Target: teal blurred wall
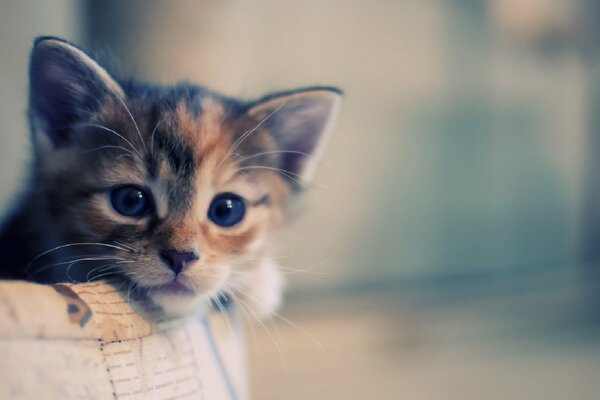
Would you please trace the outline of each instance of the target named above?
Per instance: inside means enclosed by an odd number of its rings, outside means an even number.
[[[10,205],[25,176],[29,158],[29,134],[26,119],[27,84],[27,73],[29,53],[33,39],[37,35],[48,34],[67,37],[75,41],[80,40],[84,28],[81,11],[83,4],[76,0],[51,0],[42,2],[34,0],[21,0],[17,1],[4,1],[0,3],[0,210],[3,210]]]

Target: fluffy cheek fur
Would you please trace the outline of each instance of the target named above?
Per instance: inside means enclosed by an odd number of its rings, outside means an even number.
[[[224,234],[213,227],[207,227],[208,223],[203,223],[200,230],[201,234],[194,237],[200,250],[201,258],[177,277],[177,281],[189,288],[191,292],[175,293],[153,289],[154,287],[166,284],[173,279],[173,275],[165,266],[163,262],[155,257],[147,257],[149,261],[125,265],[123,272],[141,287],[149,288],[148,293],[154,302],[163,308],[167,313],[172,315],[188,313],[200,304],[216,297],[222,293],[227,293],[253,316],[261,318],[271,314],[279,305],[281,300],[280,295],[283,284],[281,276],[275,265],[267,256],[268,231],[266,226],[255,225],[251,228],[246,228],[246,234]],[[150,253],[158,253],[158,248],[150,251]]]

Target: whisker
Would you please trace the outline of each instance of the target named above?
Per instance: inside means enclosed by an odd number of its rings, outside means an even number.
[[[118,259],[119,258],[105,256],[107,257],[92,257],[76,258],[65,261],[61,261],[53,264],[49,264],[36,269],[31,273],[28,272],[31,277],[33,277],[56,266],[69,264],[67,271],[69,270],[72,265],[82,261],[102,261],[107,260]]]
[[[107,132],[111,133],[115,135],[127,143],[131,148],[138,156],[141,159],[143,159],[142,155],[132,143],[122,135],[114,130],[102,125],[89,123],[82,123],[73,125],[75,127],[90,127],[100,129]]]
[[[239,172],[247,170],[256,169],[262,169],[271,170],[281,174],[292,180],[301,186],[308,190],[312,189],[307,184],[296,178],[301,178],[301,176],[291,171],[285,170],[278,168],[271,167],[265,166],[250,166],[238,168],[235,172]],[[330,189],[326,186],[315,182],[313,182],[313,185],[323,187],[321,188]]]
[[[234,330],[230,322],[229,317],[229,313],[226,308],[222,303],[221,300],[218,295],[212,299],[222,313],[223,315],[229,330],[231,334],[234,334]]]
[[[80,243],[73,243],[62,245],[56,247],[43,252],[37,256],[25,267],[24,271],[30,275],[30,270],[34,263],[42,257],[55,251],[61,250],[61,249],[79,246],[102,246],[116,249],[127,252],[127,250],[118,246],[103,243],[91,242],[82,242]]]
[[[97,275],[93,277],[95,281],[96,280],[99,279],[99,276],[105,276],[105,271],[111,271],[107,274],[111,274],[114,272],[110,270],[118,269],[117,268],[115,264],[104,264],[104,265],[97,267],[94,268],[89,271],[86,276],[86,281],[88,282],[92,279],[92,275],[96,272],[103,272],[103,274]]]
[[[236,160],[238,164],[251,159],[254,158],[266,155],[277,154],[295,154],[300,155],[313,160],[321,165],[322,165],[346,180],[354,185],[359,188],[362,188],[362,185],[356,181],[352,179],[335,168],[330,164],[318,158],[311,154],[299,151],[289,150],[276,150],[270,151],[261,152]]]
[[[114,240],[113,243],[115,243],[115,244],[123,247],[130,250],[135,253],[138,253],[139,251],[140,250],[132,246],[122,242]]]
[[[147,151],[147,148],[144,140],[141,134],[140,130],[136,121],[131,112],[127,106],[124,101],[120,96],[116,96],[128,114],[135,128],[145,150]]]
[[[280,265],[279,267],[284,270],[283,274],[307,273],[305,274],[316,275],[325,276],[329,276],[336,275],[332,272],[327,272],[311,271],[307,269],[296,269]]]
[[[102,256],[98,257],[92,257],[78,258],[71,260],[59,262],[51,265],[54,266],[63,265],[75,262],[86,261],[99,261],[113,259],[118,259],[116,260],[120,259],[116,257],[105,256]]]
[[[106,145],[98,147],[87,151],[82,154],[88,154],[97,151],[105,149],[119,149],[124,151],[131,155],[136,155],[132,151],[122,146],[112,145]]]
[[[291,326],[295,328],[301,333],[315,344],[320,350],[325,357],[329,360],[331,359],[322,344],[313,336],[303,329],[298,325],[292,321],[287,318],[276,312],[273,312],[273,316],[287,323]]]
[[[127,295],[126,300],[127,304],[129,304],[131,303],[131,299],[130,297],[132,288],[135,286],[135,282],[133,280],[129,281],[131,282],[127,291]]]
[[[289,271],[293,273],[307,273],[319,275],[334,275],[334,272],[315,271],[311,271],[314,269],[328,263],[330,261],[336,256],[332,255],[317,263],[306,267],[299,268],[295,268],[288,266],[283,265],[279,265],[279,268]]]
[[[312,155],[304,152],[299,151],[287,150],[275,150],[271,151],[266,151],[253,154],[249,156],[244,157],[235,161],[238,163],[241,163],[250,159],[266,155],[277,154],[294,154],[301,155],[308,158],[316,158]]]
[[[151,134],[151,149],[154,149],[154,140],[155,134],[157,130],[157,129],[162,122],[164,122],[164,119],[160,119],[156,124]]]
[[[229,151],[217,166],[216,169],[218,170],[221,165],[228,159],[230,158],[235,151],[242,143],[264,123],[270,118],[282,109],[288,102],[284,102],[262,120],[253,128],[247,131],[238,138],[233,144]]]
[[[68,265],[65,271],[65,274],[68,279],[73,282],[76,282],[77,280],[73,278],[70,274],[70,270],[72,266],[82,260],[76,260],[74,261]]]
[[[257,315],[249,304],[245,302],[238,296],[232,293],[236,301],[251,314],[254,318],[263,328],[270,339],[273,343],[278,353],[283,366],[285,367],[286,365],[282,350],[281,349],[279,344],[266,326],[263,322]]]
[[[327,359],[330,360],[330,358],[323,346],[316,338],[303,329],[298,325],[292,321],[278,313],[274,311],[272,314],[275,317],[285,322],[296,329],[306,337],[312,341],[320,350]],[[231,281],[229,283],[233,289],[237,290],[251,301],[256,303],[257,301],[249,292],[238,286],[233,286]],[[241,300],[239,296],[237,296],[237,300]]]
[[[131,157],[137,156],[138,155],[122,154],[120,155],[114,159],[115,163],[121,160],[122,158]]]

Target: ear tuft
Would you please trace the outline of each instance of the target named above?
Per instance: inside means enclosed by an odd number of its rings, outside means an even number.
[[[342,91],[336,88],[328,87],[316,87],[275,94],[259,100],[250,107],[248,114],[268,129],[274,137],[282,155],[280,165],[281,169],[290,173],[298,180],[301,185],[306,185],[313,179],[317,164],[322,156],[335,122],[341,101]]]
[[[85,113],[93,111],[99,107],[107,95],[114,95],[124,97],[123,90],[107,71],[81,50],[63,39],[49,36],[44,36],[36,39],[32,50],[29,69],[30,81],[30,91],[29,108],[34,134],[44,133],[53,145],[57,146],[68,140],[69,127],[83,118]]]

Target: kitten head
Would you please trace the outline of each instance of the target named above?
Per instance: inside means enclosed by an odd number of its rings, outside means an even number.
[[[61,247],[52,270],[54,281],[63,277],[79,280],[110,275],[121,276],[147,292],[159,305],[181,307],[235,288],[258,261],[266,256],[268,236],[283,220],[286,203],[297,191],[309,183],[329,132],[340,100],[340,92],[333,88],[311,88],[276,94],[251,102],[232,99],[189,84],[162,87],[130,81],[117,81],[99,64],[78,48],[60,39],[44,37],[35,41],[30,64],[30,117],[35,154],[34,187],[30,194],[45,225],[45,248]]]

